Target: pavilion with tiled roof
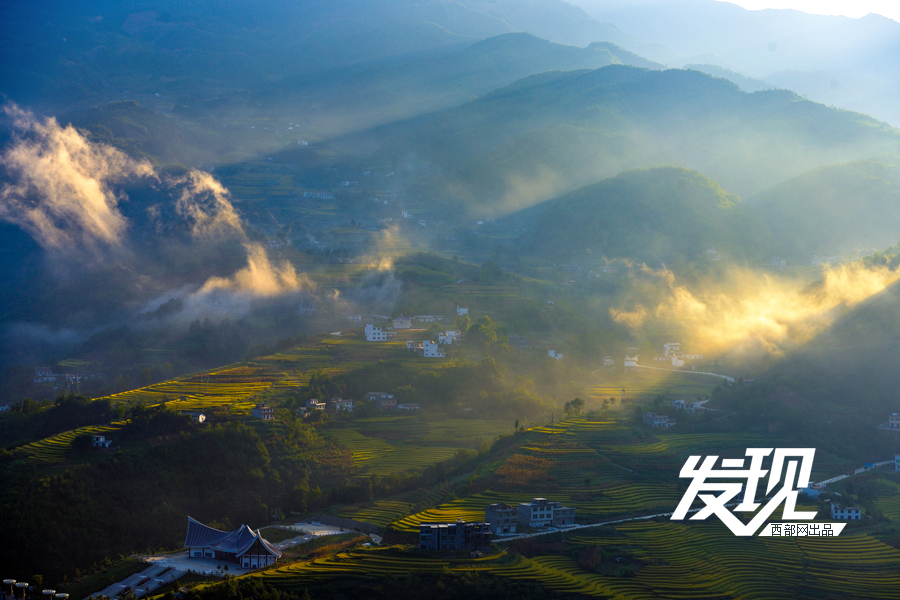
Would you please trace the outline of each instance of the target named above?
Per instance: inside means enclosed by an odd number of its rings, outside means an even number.
[[[234,531],[226,532],[202,524],[189,516],[187,533],[185,543],[190,558],[206,558],[233,563],[245,568],[257,568],[274,564],[282,555],[282,551],[266,540],[257,532],[245,525]]]

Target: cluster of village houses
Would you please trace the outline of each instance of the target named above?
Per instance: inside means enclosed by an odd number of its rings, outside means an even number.
[[[438,358],[446,356],[441,347],[461,341],[462,337],[461,332],[457,330],[448,330],[438,335],[438,341],[431,340],[413,341],[407,341],[407,349],[416,352],[425,357]],[[439,315],[422,315],[411,317],[402,315],[392,320],[393,328],[397,330],[411,329],[413,323],[420,324],[430,324],[442,322],[446,317]],[[366,341],[373,342],[383,342],[392,340],[396,338],[397,332],[371,323],[366,325],[364,332]],[[468,309],[457,306],[456,311],[458,316],[468,315]]]
[[[79,374],[69,374],[53,373],[52,367],[37,367],[35,370],[35,376],[32,383],[54,383],[63,378],[67,385],[82,381],[87,378],[93,379],[98,378],[102,378],[103,374],[93,374],[89,375]]]
[[[548,500],[544,498],[534,498],[529,502],[521,503],[516,506],[500,503],[489,505],[485,510],[485,522],[466,522],[458,519],[455,523],[421,523],[419,534],[419,549],[428,551],[449,550],[463,550],[478,551],[489,548],[492,535],[516,534],[518,528],[568,527],[575,524],[575,509],[563,506],[561,502]]]
[[[422,407],[417,403],[406,403],[400,404],[395,396],[386,392],[367,392],[364,397],[364,402],[382,411],[416,411]],[[332,413],[339,413],[343,412],[352,413],[357,406],[354,401],[338,397],[325,401],[314,399],[307,400],[306,405],[298,410],[305,415],[317,410]]]
[[[681,342],[670,342],[663,345],[663,354],[653,357],[653,362],[658,363],[670,363],[672,367],[683,367],[686,363],[703,359],[703,354],[688,354],[683,352],[681,346]],[[626,369],[638,367],[639,355],[631,356],[626,355],[624,361],[624,366]]]
[[[643,423],[652,428],[660,428],[664,429],[672,427],[678,422],[675,419],[666,415],[657,414],[656,412],[642,412]],[[682,399],[672,400],[672,406],[676,411],[680,411],[687,415],[692,415],[701,410],[708,410],[703,407],[703,401],[693,402],[688,402]]]

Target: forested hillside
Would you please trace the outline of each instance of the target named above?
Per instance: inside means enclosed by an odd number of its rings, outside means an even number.
[[[365,135],[346,138],[344,147],[379,145],[373,155],[376,160],[401,160],[414,147],[418,162],[426,164],[421,173],[471,211],[483,213],[507,211],[529,205],[629,169],[669,163],[698,170],[717,181],[723,188],[745,198],[819,165],[867,157],[896,148],[897,131],[866,116],[825,107],[780,89],[745,94],[735,84],[697,71],[679,70],[654,71],[625,66],[611,66],[591,71],[552,72],[525,78],[462,106],[429,116],[375,129]]]
[[[748,201],[749,209],[767,223],[787,255],[797,262],[806,263],[816,254],[820,257],[850,255],[860,251],[867,253],[895,245],[900,239],[900,233],[894,224],[900,222],[900,157],[890,154],[842,164],[823,166],[800,175]]]
[[[713,249],[735,261],[759,260],[775,250],[765,226],[749,215],[739,198],[722,190],[717,183],[694,171],[675,168],[659,168],[626,172],[531,209],[533,228],[522,239],[523,247],[532,254],[563,258],[595,256],[634,259],[652,264],[678,266],[709,260],[705,250]]]

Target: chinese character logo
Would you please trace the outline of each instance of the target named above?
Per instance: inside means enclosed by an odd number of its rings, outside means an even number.
[[[795,448],[777,449],[769,448],[748,448],[746,458],[721,460],[720,468],[715,468],[719,456],[690,456],[680,472],[680,477],[693,480],[672,516],[671,520],[684,520],[695,500],[700,499],[706,506],[697,510],[690,520],[704,520],[714,514],[737,536],[753,536],[780,505],[784,505],[783,518],[787,520],[811,521],[818,513],[807,511],[796,511],[797,491],[808,486],[815,452],[815,448]],[[793,535],[809,534],[810,524],[770,524],[760,535],[771,535],[776,525],[780,536],[785,529]],[[783,481],[781,488],[762,506],[755,501],[760,481],[769,473],[765,494],[767,496]],[[757,512],[746,524],[734,512]],[[771,470],[762,468],[764,459],[772,455]],[[734,499],[744,490],[739,503]]]

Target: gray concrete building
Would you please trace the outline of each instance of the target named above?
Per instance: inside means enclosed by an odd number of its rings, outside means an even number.
[[[518,524],[523,527],[539,528],[544,527],[573,525],[575,521],[575,509],[562,506],[561,502],[551,502],[544,498],[533,498],[531,502],[518,504]]]
[[[507,534],[516,533],[516,529],[518,522],[518,508],[504,503],[495,503],[486,508],[485,513],[485,522],[494,534]]]
[[[468,523],[459,519],[456,523],[420,523],[419,549],[434,551],[445,550],[450,551],[467,550],[476,551],[489,549],[491,542],[491,531],[487,523]]]

